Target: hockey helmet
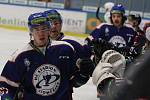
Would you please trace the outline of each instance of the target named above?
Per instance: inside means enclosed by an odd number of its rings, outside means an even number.
[[[45,26],[50,27],[50,23],[48,21],[46,17],[43,13],[39,12],[41,13],[35,13],[31,14],[28,18],[28,26],[30,30],[35,27],[42,25],[47,25]]]
[[[131,14],[128,16],[128,20],[132,20],[130,21],[136,20],[134,21],[138,22],[138,26],[140,24],[142,19],[140,15],[141,14]]]
[[[111,14],[115,13],[119,13],[124,15],[125,13],[125,9],[123,5],[121,4],[116,4],[118,5],[114,5],[111,10],[110,12]]]
[[[114,5],[114,3],[112,2],[107,2],[104,4],[104,8],[106,11],[110,11]]]
[[[53,10],[48,10],[44,12],[45,15],[48,19],[50,21],[59,20],[62,24],[62,18],[60,14],[57,10],[51,9]]]

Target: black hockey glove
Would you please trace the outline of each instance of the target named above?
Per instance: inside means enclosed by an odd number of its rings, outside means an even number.
[[[94,54],[99,58],[101,59],[102,54],[107,50],[115,48],[114,47],[114,45],[113,44],[106,41],[100,38],[98,39],[96,39],[92,40],[93,50]]]
[[[92,60],[88,58],[84,59],[78,59],[76,63],[80,70],[80,74],[87,76],[91,76],[95,68],[95,67]]]
[[[123,47],[115,47],[116,52],[117,51],[125,56],[130,56],[134,58],[141,54],[142,48],[143,47],[134,46],[130,47],[127,46]]]

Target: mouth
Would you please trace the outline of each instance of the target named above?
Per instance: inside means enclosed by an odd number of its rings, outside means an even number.
[[[44,36],[43,38],[38,39],[41,41],[45,40]]]
[[[56,33],[57,31],[58,30],[53,30],[50,32]]]
[[[117,24],[120,22],[117,20],[113,21]]]

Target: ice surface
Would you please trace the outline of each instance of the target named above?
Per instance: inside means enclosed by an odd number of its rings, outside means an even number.
[[[25,31],[23,31],[9,30],[1,28],[0,29],[0,66],[1,64],[0,69],[0,74],[7,60],[14,51],[19,48],[24,46],[27,42],[28,44],[29,38],[30,40],[29,33]],[[92,83],[91,79],[90,79],[87,84],[79,88],[75,88],[74,91],[73,96],[73,100],[100,100],[96,98],[96,88]]]

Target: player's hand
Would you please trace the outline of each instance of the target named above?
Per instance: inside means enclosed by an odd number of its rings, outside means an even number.
[[[94,64],[92,60],[88,58],[84,58],[86,59],[78,59],[76,63],[76,64],[79,68],[80,69],[80,73],[86,76],[91,76],[95,68]]]
[[[112,43],[108,42],[107,41],[100,38],[98,39],[96,39],[92,40],[93,50],[93,51],[97,57],[101,58],[102,54],[107,50],[115,48],[114,47],[114,45]]]

